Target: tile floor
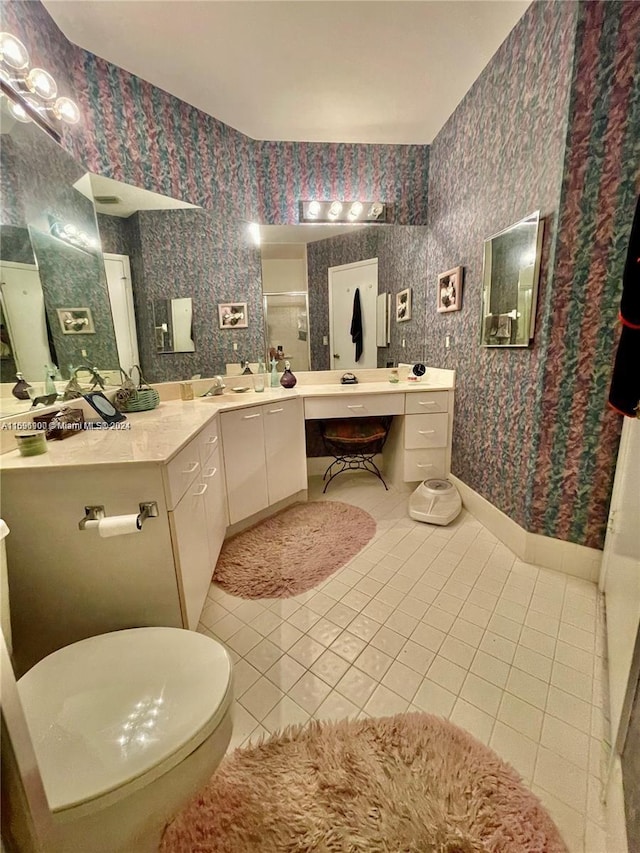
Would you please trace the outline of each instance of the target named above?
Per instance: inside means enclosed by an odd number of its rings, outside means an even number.
[[[466,511],[446,529],[412,521],[407,514],[408,493],[384,489],[375,479],[354,473],[334,481],[326,498],[346,501],[368,510],[377,520],[377,535],[363,551],[318,587],[294,598],[254,601],[233,598],[212,583],[199,629],[225,642],[235,662],[236,704],[232,748],[296,722],[366,715],[381,716],[415,709],[444,716],[474,734],[514,766],[552,813],[572,853],[605,853],[604,814],[599,797],[602,768],[606,761],[606,701],[603,617],[596,585],[522,562]],[[322,499],[320,478],[310,479],[309,499]]]

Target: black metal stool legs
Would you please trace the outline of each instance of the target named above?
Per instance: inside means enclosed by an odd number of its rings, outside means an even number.
[[[322,493],[326,493],[329,484],[336,476],[349,470],[365,470],[379,478],[387,491],[388,487],[379,469],[373,460],[373,455],[361,454],[347,454],[336,457],[334,461],[328,466],[323,476],[323,481],[329,476]],[[334,467],[337,469],[333,472]]]

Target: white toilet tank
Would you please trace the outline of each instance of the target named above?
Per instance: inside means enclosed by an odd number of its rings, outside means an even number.
[[[6,555],[5,538],[9,532],[8,526],[4,520],[0,519],[0,606],[1,610],[0,615],[0,623],[7,648],[10,654],[12,652],[11,629],[9,603],[8,572]]]

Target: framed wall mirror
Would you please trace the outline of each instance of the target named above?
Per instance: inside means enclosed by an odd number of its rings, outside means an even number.
[[[481,345],[488,347],[528,347],[534,335],[535,318],[542,244],[543,226],[539,210],[484,241],[483,286],[481,329]]]

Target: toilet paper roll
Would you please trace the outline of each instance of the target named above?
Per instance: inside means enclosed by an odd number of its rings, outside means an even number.
[[[112,516],[101,519],[98,523],[98,532],[100,537],[105,538],[126,535],[133,533],[139,533],[141,528],[138,524],[138,514],[127,514],[129,515]]]

